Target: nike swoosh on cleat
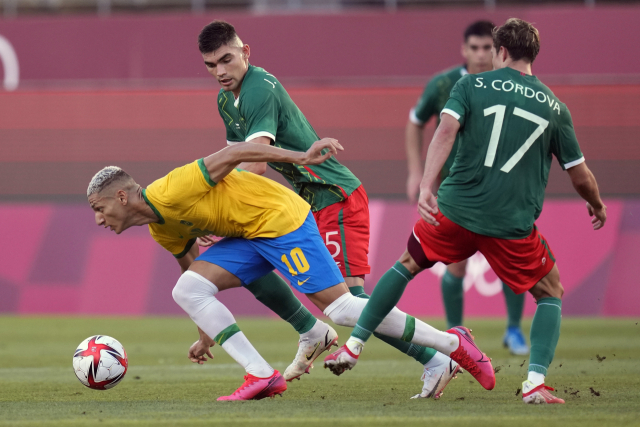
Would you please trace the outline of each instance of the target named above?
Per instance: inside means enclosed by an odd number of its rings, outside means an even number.
[[[329,343],[328,336],[329,332],[328,330],[325,336],[325,347],[327,347],[328,346],[330,342]]]
[[[311,354],[309,355],[305,355],[305,356],[308,361],[311,360],[311,359],[319,347],[321,343],[319,342],[318,342],[315,347]]]

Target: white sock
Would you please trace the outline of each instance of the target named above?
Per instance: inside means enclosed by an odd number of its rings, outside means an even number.
[[[326,323],[316,319],[316,321],[312,328],[308,331],[302,334],[300,334],[300,338],[303,339],[317,336],[322,334],[326,332]]]
[[[173,290],[172,294],[174,299],[201,329],[210,337],[214,339],[223,331],[236,323],[235,319],[232,314],[215,296],[219,289],[203,276],[191,271],[187,271],[181,276]],[[234,334],[223,342],[222,347],[233,359],[245,368],[246,372],[258,377],[266,378],[272,375],[274,371],[251,344],[241,331],[234,329]]]
[[[237,332],[230,338],[225,341],[222,345],[223,349],[250,374],[260,378],[267,378],[273,375],[274,369],[262,358],[242,332]]]
[[[359,338],[351,337],[350,337],[345,344],[347,347],[353,354],[358,355],[360,354],[362,350],[365,343],[361,340]]]
[[[445,364],[449,363],[450,357],[443,354],[439,352],[437,352],[425,365],[424,363],[424,367],[428,369],[436,367]]]
[[[459,340],[456,335],[440,331],[415,318],[415,330],[411,343],[433,348],[446,355],[449,355],[459,347]],[[330,318],[337,324],[343,326],[354,326],[367,303],[367,299],[358,298],[352,295],[347,293],[338,298],[324,310],[324,314]],[[402,338],[407,322],[407,314],[394,307],[387,315],[376,329],[375,332],[391,337],[398,338]]]
[[[532,382],[534,385],[536,387],[542,384],[544,384],[545,379],[545,375],[542,374],[538,372],[530,371],[528,373],[528,380]]]
[[[430,347],[447,356],[448,356],[459,347],[460,343],[459,338],[454,334],[438,330],[427,324],[417,319],[415,321],[415,331],[411,342],[426,347]]]

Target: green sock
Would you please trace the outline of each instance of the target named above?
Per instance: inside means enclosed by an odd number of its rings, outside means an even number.
[[[373,335],[382,341],[390,345],[405,354],[413,358],[420,363],[424,365],[431,360],[437,351],[431,348],[421,346],[403,341],[399,339],[390,337],[374,332]],[[349,287],[351,294],[357,297],[365,299],[369,299],[369,296],[365,292],[362,286]]]
[[[367,341],[373,332],[398,302],[402,295],[408,283],[413,277],[405,267],[400,262],[396,262],[393,267],[386,272],[381,278],[374,289],[371,296],[351,334],[352,337]],[[407,316],[409,322],[411,316]]]
[[[259,301],[281,317],[284,320],[291,324],[296,331],[300,334],[307,332],[313,327],[317,320],[301,302],[295,296],[289,286],[282,278],[272,271],[272,272],[260,278],[245,286],[256,298]]]
[[[448,328],[462,325],[463,313],[463,278],[459,278],[453,275],[447,270],[446,271],[442,278],[441,285],[442,294]]]
[[[525,293],[518,295],[513,292],[506,284],[502,283],[502,286],[505,299],[508,316],[508,327],[515,327],[520,328],[524,305],[525,299]]]
[[[559,298],[548,297],[537,300],[537,308],[533,320],[530,333],[531,349],[530,361],[528,370],[540,373],[546,375],[549,366],[553,359],[560,334],[561,316],[561,307],[562,303]]]

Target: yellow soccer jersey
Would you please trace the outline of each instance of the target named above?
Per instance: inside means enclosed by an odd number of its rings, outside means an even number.
[[[149,224],[150,233],[155,240],[178,258],[185,255],[197,237],[213,234],[222,237],[239,237],[250,239],[261,237],[268,238],[280,237],[297,229],[303,224],[310,210],[310,205],[292,191],[271,180],[237,168],[216,184],[211,180],[202,158],[192,163],[174,170],[164,177],[153,182],[142,192],[146,202],[161,220],[157,223]]]

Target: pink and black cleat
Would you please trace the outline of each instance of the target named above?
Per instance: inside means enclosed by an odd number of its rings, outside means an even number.
[[[281,395],[287,388],[286,382],[283,376],[276,370],[275,370],[272,376],[265,378],[258,378],[248,373],[244,378],[245,382],[232,394],[228,396],[221,396],[216,400],[220,401],[262,400],[261,399],[269,397],[275,397],[275,395]]]
[[[477,381],[487,390],[492,390],[495,386],[495,374],[489,357],[480,350],[475,344],[474,339],[469,329],[463,326],[458,326],[445,331],[458,336],[460,343],[458,348],[450,354],[450,358],[460,365],[460,367],[472,374]]]
[[[345,344],[340,347],[339,349],[325,357],[324,362],[324,367],[330,369],[332,373],[338,376],[342,374],[346,370],[351,370],[356,365],[359,355],[354,354]]]

